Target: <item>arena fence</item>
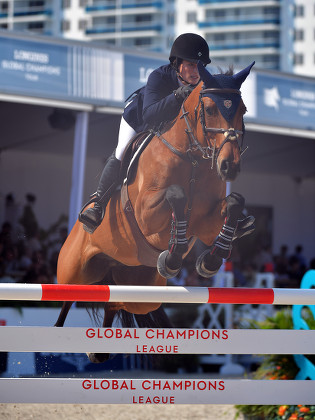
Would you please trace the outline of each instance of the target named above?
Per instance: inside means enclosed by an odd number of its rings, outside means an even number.
[[[315,380],[267,380],[184,378],[177,377],[170,379],[148,378],[144,379],[72,378],[0,378],[0,403],[59,403],[82,404],[284,404],[315,404]],[[37,351],[62,352],[88,352],[162,354],[210,354],[214,353],[229,354],[314,354],[315,345],[315,330],[241,330],[225,329],[221,330],[193,329],[77,328],[29,327],[13,327],[1,326],[0,331],[0,351],[30,352]],[[257,303],[285,305],[292,304],[315,305],[315,290],[305,289],[271,289],[152,287],[30,285],[0,284],[0,300],[53,300],[162,302],[193,303]]]
[[[76,285],[36,284],[0,284],[0,300],[18,300],[51,301],[118,302],[145,302],[178,303],[204,303],[251,304],[294,305],[294,304],[311,305],[315,305],[315,289],[287,289],[267,288],[263,289],[249,288],[235,288],[195,287],[171,286],[112,286],[102,285],[98,286]]]

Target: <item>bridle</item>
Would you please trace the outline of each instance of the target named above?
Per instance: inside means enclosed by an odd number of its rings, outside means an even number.
[[[203,159],[211,160],[211,168],[212,170],[225,143],[237,141],[240,154],[241,155],[247,150],[246,146],[243,150],[243,140],[244,130],[236,130],[232,127],[227,129],[225,128],[207,127],[206,125],[204,105],[202,98],[208,94],[224,94],[228,93],[241,95],[240,91],[236,89],[226,88],[210,88],[201,90],[198,103],[195,108],[195,117],[197,118],[198,107],[200,106],[199,114],[206,146],[202,146],[193,132],[188,118],[189,112],[185,110],[185,100],[181,107],[181,114],[180,119],[184,119],[187,127],[184,132],[188,135],[189,147],[184,153],[180,151],[173,146],[164,138],[160,132],[153,133],[175,154],[185,160],[189,160],[195,167],[198,163],[193,156],[193,152],[200,151]],[[213,139],[213,145],[208,137],[208,133],[223,134],[225,138],[220,146],[216,149],[216,138]],[[238,143],[241,136],[241,144]]]
[[[171,151],[173,153],[182,159],[191,163],[192,167],[191,176],[189,182],[188,202],[187,204],[186,219],[189,220],[192,207],[192,203],[196,179],[196,172],[199,165],[198,161],[194,156],[193,152],[200,151],[203,159],[211,160],[211,168],[212,170],[224,145],[228,142],[232,142],[236,141],[241,155],[246,151],[247,147],[242,150],[244,130],[244,122],[243,125],[243,130],[236,130],[233,128],[220,128],[208,127],[206,126],[204,104],[202,97],[208,94],[222,94],[228,93],[242,95],[239,90],[227,88],[209,88],[201,90],[198,103],[195,109],[195,117],[197,120],[197,113],[200,105],[199,114],[206,146],[202,146],[192,131],[188,118],[189,112],[185,110],[184,101],[181,107],[181,114],[180,119],[184,119],[186,124],[185,133],[187,134],[189,142],[189,147],[186,152],[182,152],[169,143],[163,136],[160,131],[153,131],[154,135],[158,137]],[[214,139],[213,146],[208,138],[208,133],[221,133],[225,136],[224,140],[220,146],[216,149],[216,139]],[[241,144],[239,144],[239,137],[242,136]]]
[[[189,121],[187,117],[188,113],[185,110],[183,102],[182,107],[182,111],[185,121],[188,128],[186,132],[189,136],[190,146],[195,150],[200,150],[203,159],[211,159],[211,168],[212,170],[225,143],[237,141],[238,147],[241,155],[246,151],[242,149],[244,130],[236,130],[231,127],[227,129],[214,127],[207,127],[206,122],[204,104],[202,98],[208,94],[227,94],[225,93],[241,95],[240,91],[236,89],[226,88],[209,88],[201,90],[199,97],[199,101],[195,109],[195,115],[197,119],[197,111],[200,105],[199,113],[205,142],[208,146],[202,146],[198,141],[190,128]],[[224,134],[224,140],[220,146],[216,149],[216,138],[213,139],[213,143],[212,145],[208,138],[208,133],[213,133],[217,134],[219,133]],[[238,141],[241,135],[242,140],[240,145]]]

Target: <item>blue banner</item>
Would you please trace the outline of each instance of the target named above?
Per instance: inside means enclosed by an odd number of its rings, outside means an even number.
[[[293,77],[281,77],[277,75],[257,74],[257,75],[257,114],[256,121],[261,124],[268,124],[278,126],[296,128],[301,128],[307,130],[315,130],[315,81],[298,79]]]
[[[123,72],[123,54],[89,46],[69,45],[11,38],[0,37],[0,91],[12,94],[20,94],[54,99],[86,103],[97,105],[106,105],[117,102],[120,106],[124,99]]]
[[[159,59],[143,57],[132,55],[124,55],[125,69],[124,73],[125,85],[125,93],[127,97],[140,87],[146,85],[149,76],[152,71],[160,66],[168,63],[167,59],[164,61]]]

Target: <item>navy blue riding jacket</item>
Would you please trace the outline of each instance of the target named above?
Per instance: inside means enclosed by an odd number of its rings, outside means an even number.
[[[169,64],[160,67],[153,71],[148,78],[147,85],[140,89],[132,101],[124,110],[123,117],[133,129],[137,132],[145,131],[152,128],[157,128],[161,122],[170,121],[174,119],[179,113],[181,105],[175,97],[173,91],[180,86],[175,69]]]

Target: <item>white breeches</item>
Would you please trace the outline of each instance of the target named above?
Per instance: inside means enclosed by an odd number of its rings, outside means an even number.
[[[136,131],[125,121],[123,117],[122,116],[121,120],[118,137],[118,143],[115,152],[115,157],[119,160],[121,161],[125,151],[131,140],[136,134]]]

